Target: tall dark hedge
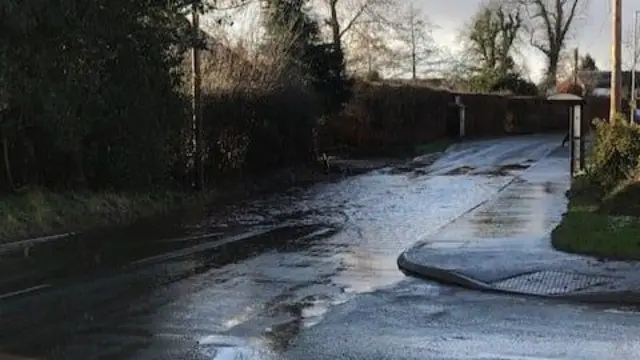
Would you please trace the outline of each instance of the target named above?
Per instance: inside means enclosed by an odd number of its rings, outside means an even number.
[[[180,91],[185,50],[191,46],[190,25],[185,16],[193,2],[203,8],[202,0],[2,0],[0,7],[0,192],[8,192],[31,186],[53,189],[102,189],[147,190],[157,186],[190,185],[192,181],[190,103]],[[284,86],[270,93],[235,94],[230,98],[220,94],[208,94],[204,99],[206,166],[210,177],[226,172],[245,172],[249,170],[267,170],[309,160],[311,156],[312,130],[319,115],[338,110],[348,97],[342,55],[330,51],[319,39],[318,24],[302,12],[306,0],[285,0],[274,3],[279,13],[289,16],[282,21],[297,23],[295,30],[307,34],[292,50],[292,64],[301,63],[309,85],[305,96]]]
[[[139,188],[172,182],[171,175],[184,132],[187,104],[177,91],[179,78],[177,71],[189,24],[179,11],[188,5],[181,1],[123,0],[27,0],[4,0],[0,6],[0,104],[3,109],[0,119],[0,130],[3,152],[0,174],[0,190],[10,190],[26,185],[60,188]]]

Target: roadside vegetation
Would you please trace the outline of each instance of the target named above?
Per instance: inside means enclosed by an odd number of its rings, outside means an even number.
[[[78,231],[83,230],[87,227],[126,223],[150,214],[155,214],[175,209],[181,206],[194,204],[205,199],[210,199],[211,194],[195,193],[190,194],[174,191],[157,191],[149,193],[101,192],[53,192],[45,190],[31,190],[23,194],[9,195],[4,197],[0,202],[0,214],[2,214],[2,226],[0,232],[0,239],[22,238],[30,236],[44,236],[55,232]]]
[[[413,150],[414,155],[418,156],[421,155],[425,155],[435,153],[440,153],[446,151],[454,142],[450,140],[438,140],[440,141],[435,141],[415,146]]]
[[[552,242],[557,249],[573,253],[589,255],[604,259],[640,260],[640,126],[631,124],[620,116],[613,123],[597,121],[595,143],[588,157],[586,172],[575,177],[571,189],[568,193],[569,206],[561,224],[552,232]]]
[[[447,142],[418,145],[446,137],[443,124],[451,94],[427,84],[436,67],[451,62],[446,50],[438,47],[431,36],[432,24],[420,0],[339,0],[324,2],[308,0],[243,0],[93,1],[63,0],[58,2],[5,0],[0,7],[0,187],[0,241],[106,224],[125,222],[186,204],[197,203],[234,187],[234,183],[291,183],[291,177],[306,182],[323,175],[321,138],[338,148],[350,145],[355,156],[417,155],[446,148]],[[514,56],[525,30],[539,29],[560,8],[536,2],[515,3],[506,0],[480,6],[463,35],[466,50],[463,64],[456,64],[442,85],[450,90],[534,95],[537,91]],[[537,36],[535,47],[549,55],[553,74],[558,64],[556,54],[572,21],[576,0],[561,4],[571,16],[556,18],[562,35]],[[192,120],[191,48],[201,51],[202,129],[197,135]],[[374,74],[376,82],[389,81],[388,77],[411,79],[397,86],[368,86],[362,79]],[[546,18],[538,16],[525,25],[525,10],[543,6]],[[349,135],[342,145],[328,129],[331,121]],[[189,16],[194,6],[201,15],[201,31],[193,31]],[[358,82],[374,96],[354,100]],[[202,159],[203,171],[199,174],[196,157]],[[195,139],[201,144],[202,154],[196,154]],[[419,97],[430,92],[431,100]],[[205,188],[195,186],[203,179]],[[414,129],[422,123],[424,132]],[[368,137],[371,148],[364,146]]]
[[[201,13],[213,12],[212,19],[222,22],[226,19],[212,7],[219,2],[175,0],[160,2],[116,0],[107,3],[64,0],[53,6],[39,0],[20,5],[11,0],[0,9],[0,111],[0,241],[66,229],[132,220],[202,199],[207,189],[195,189],[194,138],[191,121],[190,50],[194,45],[202,50],[202,147],[207,188],[225,191],[230,179],[262,179],[279,170],[312,163],[314,157],[313,134],[317,119],[338,112],[350,96],[351,80],[346,76],[342,49],[321,39],[319,20],[310,15],[305,1],[285,2],[274,0],[265,1],[258,27],[265,33],[253,43],[231,44],[202,31],[195,37],[188,16],[194,2]],[[231,2],[234,7],[244,2]]]

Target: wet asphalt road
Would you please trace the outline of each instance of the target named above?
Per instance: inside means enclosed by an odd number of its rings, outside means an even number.
[[[215,207],[122,230],[96,232],[63,241],[55,241],[29,250],[2,254],[2,274],[23,274],[22,278],[7,276],[0,286],[0,353],[37,358],[70,359],[631,359],[640,357],[640,318],[634,311],[470,292],[405,277],[396,267],[397,254],[497,194],[528,166],[559,145],[561,136],[531,136],[464,144],[446,154],[434,166],[405,172],[388,169],[239,203]]]

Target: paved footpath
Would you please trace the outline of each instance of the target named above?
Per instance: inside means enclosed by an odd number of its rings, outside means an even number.
[[[405,272],[415,276],[477,290],[549,297],[558,297],[587,302],[607,302],[627,304],[640,304],[640,262],[605,262],[590,258],[555,251],[551,246],[550,233],[561,220],[567,204],[566,193],[570,185],[568,148],[557,148],[518,177],[494,198],[454,221],[433,236],[420,242],[400,255],[398,265]]]

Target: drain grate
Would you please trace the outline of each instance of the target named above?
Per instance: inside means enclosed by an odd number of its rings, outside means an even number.
[[[595,286],[611,282],[613,278],[601,276],[596,276],[560,271],[542,271],[519,275],[492,283],[493,287],[500,290],[539,295],[558,295],[567,294]]]

